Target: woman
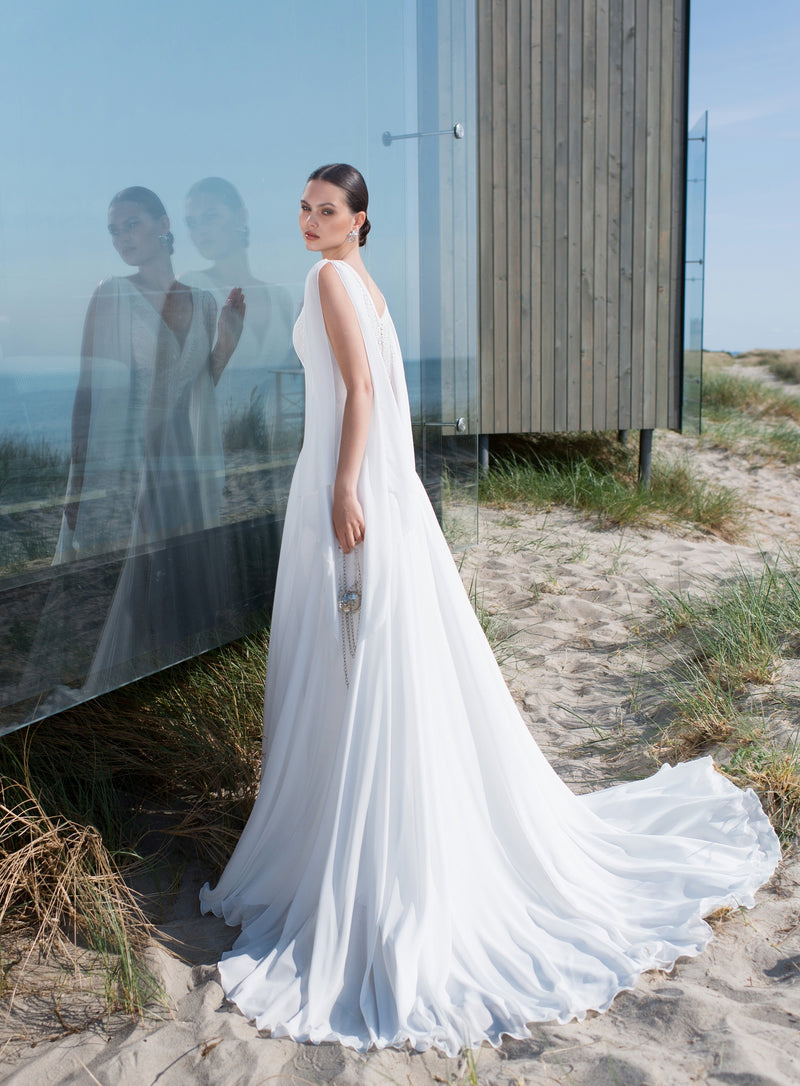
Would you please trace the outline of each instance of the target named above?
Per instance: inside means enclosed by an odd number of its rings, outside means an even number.
[[[192,436],[184,434],[180,449],[184,469],[195,477],[190,527],[210,526],[218,522],[222,483],[218,471],[221,448],[214,389],[238,340],[244,309],[242,290],[232,291],[220,313],[218,339],[215,345],[216,306],[213,298],[176,281],[172,264],[173,238],[164,206],[156,194],[139,185],[118,192],[108,207],[108,227],[114,247],[134,274],[102,280],[92,297],[85,320],[81,356],[81,371],[73,407],[71,464],[61,532],[54,562],[117,549],[129,541],[144,459],[148,405],[152,400],[150,446],[167,437],[159,420],[173,399],[191,400]]]
[[[89,697],[205,647],[224,598],[222,556],[212,552],[210,542],[202,550],[202,563],[193,547],[191,557],[178,539],[219,524],[222,481],[217,467],[221,450],[214,389],[238,342],[246,311],[241,288],[232,289],[218,317],[214,297],[175,280],[172,264],[173,239],[168,218],[160,199],[147,188],[130,187],[115,195],[108,209],[108,229],[122,260],[137,269],[131,276],[102,281],[93,298],[85,325],[81,380],[74,405],[72,462],[62,537],[79,553],[106,548],[124,538],[129,550],[80,696]]]
[[[589,1008],[603,1009],[646,968],[669,968],[679,955],[698,953],[711,935],[701,917],[723,904],[752,904],[753,891],[769,877],[780,855],[777,840],[754,794],[736,789],[705,759],[659,771],[654,777],[576,798],[556,776],[527,732],[475,617],[414,466],[408,405],[398,342],[387,308],[358,253],[369,229],[364,178],[349,165],[332,165],[313,172],[301,199],[300,228],[308,249],[324,257],[310,272],[294,339],[308,379],[305,440],[292,485],[278,575],[265,700],[265,752],[260,792],[249,822],[216,888],[201,890],[201,905],[243,930],[219,966],[224,991],[259,1027],[300,1040],[337,1040],[360,1049],[389,1045],[436,1046],[451,1054],[466,1046],[529,1035],[527,1022],[583,1017]]]
[[[247,210],[240,194],[232,183],[220,177],[207,177],[193,184],[186,196],[186,222],[193,242],[200,254],[213,263],[204,270],[186,272],[181,278],[186,283],[211,292],[220,305],[236,284],[246,291],[248,311],[241,338],[226,370],[219,391],[221,401],[240,413],[247,411],[254,391],[263,398],[263,420],[266,450],[271,455],[286,454],[297,456],[301,436],[299,421],[294,417],[289,426],[284,423],[283,403],[291,403],[293,415],[302,411],[302,372],[292,345],[292,327],[297,311],[286,288],[260,280],[253,275],[248,256],[250,233]]]

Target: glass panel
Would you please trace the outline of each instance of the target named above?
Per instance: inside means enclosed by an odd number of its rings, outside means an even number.
[[[423,210],[420,228],[422,291],[421,387],[423,391],[419,433],[420,471],[452,548],[465,547],[477,539],[477,259],[475,17],[473,5],[444,0],[437,7],[421,2],[420,130],[424,134],[420,139],[420,200]]]
[[[687,161],[686,226],[684,304],[684,361],[682,431],[700,433],[701,422],[703,339],[707,148],[707,113],[704,113],[690,131],[688,137]]]
[[[446,0],[341,0],[238,5],[234,34],[229,10],[200,1],[116,9],[99,0],[74,7],[47,0],[11,14],[0,47],[4,173],[0,223],[5,258],[0,278],[0,733],[255,629],[268,617],[287,489],[301,438],[304,386],[290,337],[310,259],[298,236],[296,207],[308,172],[326,161],[353,161],[370,184],[372,233],[364,256],[389,301],[406,357],[421,462],[446,526],[458,536],[473,532],[475,500],[462,517],[474,455],[461,449],[475,434],[474,257],[463,238],[474,238],[474,147],[467,138],[383,140],[383,132],[418,133],[429,112],[462,120],[471,106],[471,14],[460,11],[460,36],[442,36],[453,20]],[[220,374],[220,352],[212,353],[220,310],[232,286],[243,286],[248,308],[242,340]],[[426,420],[439,421],[438,472],[422,437]],[[167,268],[184,286],[166,296],[150,273]],[[135,193],[109,207],[112,195],[143,181],[163,205]],[[448,166],[431,175],[422,149],[431,146]],[[444,227],[440,204],[459,225],[460,241]],[[436,83],[423,85],[431,52],[437,54]],[[467,436],[439,424],[466,418]],[[428,218],[440,224],[426,237]]]

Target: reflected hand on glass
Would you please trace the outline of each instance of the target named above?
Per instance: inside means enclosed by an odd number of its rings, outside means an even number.
[[[244,294],[241,288],[235,287],[231,291],[222,307],[217,325],[217,340],[212,353],[212,370],[214,382],[218,381],[224,369],[237,346],[242,332],[246,309]]]

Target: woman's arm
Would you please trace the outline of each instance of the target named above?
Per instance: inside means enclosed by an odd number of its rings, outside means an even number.
[[[338,542],[346,554],[365,537],[365,523],[363,510],[357,496],[357,486],[368,437],[373,395],[372,379],[363,338],[354,307],[335,267],[327,263],[319,272],[320,299],[326,330],[346,388],[346,396],[333,502],[333,526]]]
[[[71,467],[68,489],[64,505],[64,512],[69,528],[74,531],[76,527],[85,472],[92,407],[92,374],[97,322],[104,317],[97,311],[102,308],[100,298],[100,287],[93,294],[85,317],[81,348],[80,374],[73,405],[71,433]]]

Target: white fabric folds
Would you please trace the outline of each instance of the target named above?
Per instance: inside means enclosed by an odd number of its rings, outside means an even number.
[[[591,1008],[602,1010],[646,968],[670,966],[679,955],[698,953],[712,934],[702,917],[723,904],[749,904],[780,858],[778,842],[753,791],[741,791],[715,771],[710,758],[661,770],[651,778],[576,798],[553,771],[526,730],[480,628],[414,466],[408,403],[396,334],[387,312],[379,316],[361,279],[347,263],[334,262],[358,315],[374,382],[374,407],[359,488],[367,525],[362,557],[363,585],[357,651],[345,686],[337,595],[337,552],[330,516],[345,390],[324,329],[318,290],[320,262],[309,273],[295,341],[307,379],[305,441],[291,489],[278,575],[265,700],[265,758],[260,792],[248,824],[217,886],[201,890],[201,906],[243,930],[219,966],[224,991],[258,1027],[300,1040],[341,1042],[359,1049],[405,1044],[454,1054],[463,1047],[529,1035],[528,1022],[580,1018]]]

